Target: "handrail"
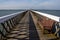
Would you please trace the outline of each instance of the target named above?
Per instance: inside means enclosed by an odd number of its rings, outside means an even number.
[[[6,36],[7,33],[11,33],[9,32],[16,26],[14,25],[18,25],[17,24],[25,14],[26,12],[27,11],[23,11],[19,12],[8,15],[0,17],[0,36],[1,34],[0,39],[8,38]],[[2,38],[3,37],[5,38]]]
[[[7,15],[0,17],[0,23],[1,23],[7,20],[12,18],[21,13],[25,11],[21,11],[21,12],[14,13],[9,15]]]
[[[55,21],[54,25],[55,25],[53,29],[52,27],[53,31],[55,27],[56,32],[55,30],[54,34],[57,34],[57,37],[59,37],[60,27],[60,17],[49,14],[36,11],[31,10],[34,12],[38,14],[48,18]]]
[[[60,17],[53,15],[41,12],[31,10],[34,12],[46,17],[58,22],[60,22]]]

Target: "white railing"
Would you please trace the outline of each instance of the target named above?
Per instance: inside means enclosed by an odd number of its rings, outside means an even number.
[[[60,37],[59,35],[60,27],[60,17],[53,15],[49,14],[36,11],[31,10],[34,12],[46,17],[55,21],[56,21],[57,24],[55,24],[55,30],[56,28],[55,34],[57,34],[57,37]]]
[[[22,12],[19,12],[7,15],[0,17],[0,23],[12,18],[21,13],[25,11],[20,11]]]
[[[53,15],[49,14],[36,11],[34,11],[34,12],[46,17],[47,17],[58,22],[60,22],[60,17]]]

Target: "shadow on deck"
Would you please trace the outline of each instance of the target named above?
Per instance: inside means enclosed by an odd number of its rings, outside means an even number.
[[[20,22],[16,28],[13,29],[13,31],[10,34],[9,33],[7,37],[9,38],[7,40],[41,40],[39,39],[39,36],[34,23],[32,17],[30,13],[26,13],[25,15],[27,16],[22,17],[24,18],[22,21],[22,22]],[[26,21],[26,19],[29,20],[29,22],[28,21]],[[29,17],[28,16],[29,16]],[[24,17],[25,17],[25,18]],[[24,19],[25,19],[25,20]],[[24,20],[24,21],[23,21]]]
[[[39,38],[35,25],[32,18],[31,14],[29,15],[30,17],[29,21],[30,19],[29,27],[30,25],[29,30],[30,36],[30,40],[39,40]]]

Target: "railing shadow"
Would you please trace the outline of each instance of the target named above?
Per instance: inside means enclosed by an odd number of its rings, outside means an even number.
[[[29,34],[30,32],[29,37],[30,39],[28,40],[40,40],[38,34],[37,30],[36,29],[35,25],[32,18],[31,14],[29,12]]]
[[[19,28],[17,25],[16,28],[18,30],[12,30],[8,35],[7,37],[6,35],[7,39],[13,38],[11,39],[23,40],[40,40],[37,30],[34,23],[31,15],[30,12],[26,15],[29,15],[29,17],[26,17],[29,19],[26,19],[26,21],[21,22],[23,23],[17,23],[19,24]],[[29,22],[27,21],[28,20],[29,20]],[[14,37],[9,37],[12,36]],[[15,22],[15,21],[14,20],[14,22]]]

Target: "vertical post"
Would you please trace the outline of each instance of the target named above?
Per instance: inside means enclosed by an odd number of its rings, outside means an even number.
[[[2,40],[6,39],[6,37],[0,30],[0,40]]]
[[[12,29],[12,25],[9,19],[8,22],[8,23],[10,27],[10,29]]]
[[[14,24],[12,19],[9,19],[9,20],[10,23],[13,29],[14,25]]]
[[[7,22],[8,20],[4,22],[5,27],[8,32],[10,32],[10,30]]]
[[[9,33],[7,29],[5,27],[4,23],[1,23],[1,24],[6,31],[7,32]]]
[[[58,39],[59,37],[59,31],[60,31],[59,27],[59,23],[58,22],[55,24],[56,30],[55,34],[57,34]]]
[[[5,29],[2,24],[1,22],[0,24],[0,34],[5,37],[6,33],[7,33]]]
[[[12,21],[15,27],[15,19],[13,17]]]
[[[8,28],[9,26],[9,32],[11,30],[10,26],[8,22],[9,21],[6,21]]]

